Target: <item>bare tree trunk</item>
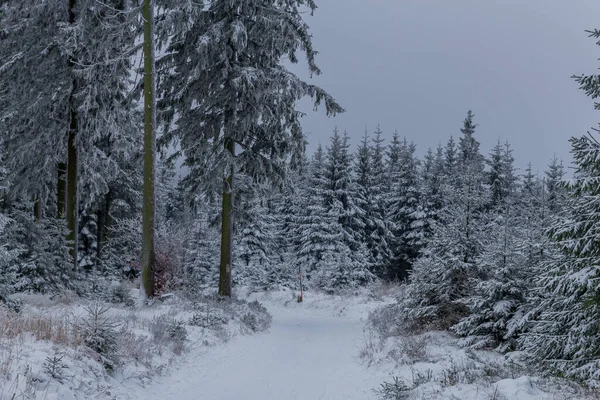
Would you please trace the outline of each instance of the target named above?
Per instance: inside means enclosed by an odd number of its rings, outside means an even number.
[[[233,233],[233,206],[234,184],[234,169],[233,165],[229,171],[229,176],[224,178],[223,187],[222,206],[221,247],[219,289],[219,295],[231,297],[232,293],[232,279],[231,275],[232,261]],[[225,140],[225,149],[233,156],[235,156],[235,142],[229,138]]]
[[[39,221],[42,217],[42,208],[41,197],[39,196],[37,196],[34,205],[34,217]]]
[[[144,42],[143,46],[144,52],[144,179],[142,221],[142,231],[141,268],[142,280],[140,289],[146,297],[151,297],[154,293],[155,236],[155,131],[156,120],[155,111],[155,81],[153,15],[153,0],[144,0],[142,11],[144,23]]]
[[[69,99],[69,107],[70,119],[68,137],[67,183],[66,211],[68,234],[67,238],[71,243],[71,249],[70,253],[73,258],[74,268],[77,269],[78,209],[77,182],[78,178],[77,169],[77,159],[76,136],[78,127],[77,114],[73,93],[75,90],[75,82],[74,80],[72,92]],[[75,20],[74,9],[76,0],[69,0],[69,23],[74,24]],[[68,61],[72,67],[73,60]]]

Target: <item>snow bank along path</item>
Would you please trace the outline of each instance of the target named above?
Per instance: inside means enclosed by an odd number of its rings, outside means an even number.
[[[359,298],[346,300],[321,297],[298,304],[291,300],[289,294],[277,293],[271,296],[263,294],[256,296],[273,314],[273,322],[270,331],[249,336],[238,335],[225,345],[213,348],[200,354],[193,351],[171,375],[159,378],[150,386],[139,391],[134,398],[149,400],[290,400],[294,399],[311,400],[362,400],[374,398],[373,389],[390,376],[380,370],[367,368],[361,365],[357,356],[359,348],[362,344],[364,324],[369,310],[377,306],[377,302],[361,303]]]

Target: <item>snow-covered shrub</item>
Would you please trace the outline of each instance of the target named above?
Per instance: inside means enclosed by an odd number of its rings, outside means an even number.
[[[461,344],[477,348],[494,348],[499,351],[505,352],[515,349],[517,332],[513,326],[520,308],[525,304],[528,292],[528,279],[532,273],[526,258],[526,249],[523,244],[526,233],[523,228],[524,224],[520,219],[520,213],[515,206],[506,209],[487,225],[488,234],[484,249],[477,259],[477,263],[482,272],[478,279],[472,278],[475,282],[472,295],[463,300],[470,313],[451,328],[457,335],[465,337]]]
[[[440,243],[439,247],[432,243],[425,253],[414,265],[410,283],[402,300],[401,314],[406,316],[414,329],[422,328],[427,329],[446,329],[455,324],[462,318],[468,314],[468,308],[461,302],[472,290],[471,284],[475,266],[473,262],[465,262],[459,248],[449,251],[450,244]]]
[[[184,322],[177,320],[171,316],[164,315],[159,317],[154,317],[149,325],[149,329],[153,336],[153,344],[158,347],[159,354],[162,352],[162,348],[168,345],[175,354],[181,354],[185,343],[187,339],[188,333]]]
[[[419,370],[415,370],[414,368],[411,372],[411,379],[413,387],[418,387],[433,381],[435,379],[433,369]]]
[[[154,271],[155,283],[155,295],[159,295],[182,287],[184,280],[184,272],[183,265],[187,240],[187,236],[185,230],[177,224],[166,221],[157,227],[156,238],[156,250]]]
[[[241,321],[250,331],[255,332],[259,331],[259,323],[257,318],[255,314],[250,313],[246,313],[241,317]]]
[[[0,295],[0,306],[3,305],[7,310],[12,312],[15,313],[19,313],[23,307],[23,303],[22,299],[9,297],[9,296],[2,298]]]
[[[385,340],[375,334],[370,330],[369,330],[368,334],[364,337],[363,342],[359,349],[358,355],[361,360],[369,367],[377,362],[377,356],[380,351],[384,348]]]
[[[187,246],[187,239],[185,227],[176,224],[168,221],[164,221],[157,225],[155,235],[154,294],[159,295],[182,287],[187,277],[184,277],[184,258]],[[109,242],[104,248],[102,257],[104,269],[112,274],[121,278],[133,279],[137,277],[139,271],[137,263],[138,258],[141,253],[141,217],[118,219],[113,225]]]
[[[6,244],[9,250],[17,253],[18,255],[7,269],[7,273],[14,275],[14,281],[12,287],[14,291],[56,292],[62,289],[71,287],[73,283],[73,267],[66,238],[66,227],[64,221],[51,218],[36,219],[25,205],[19,205],[13,209],[10,216],[13,222],[6,226],[6,233],[8,240]]]
[[[240,320],[245,328],[249,329],[252,332],[260,332],[268,330],[270,328],[272,321],[272,317],[265,307],[256,300],[255,300],[247,304],[249,311],[243,314]]]
[[[168,337],[168,330],[169,322],[166,316],[162,316],[158,317],[153,317],[151,322],[149,324],[148,328],[154,339],[157,344],[162,344]]]
[[[441,372],[441,376],[440,383],[444,386],[455,386],[458,384],[472,384],[481,380],[484,375],[484,371],[481,370],[481,365],[470,359],[455,360],[452,357],[449,364]]]
[[[63,383],[63,380],[66,378],[65,371],[68,367],[63,361],[65,355],[55,350],[55,352],[52,356],[48,356],[45,360],[42,366],[45,372],[50,376],[58,381],[58,382]]]
[[[423,336],[407,336],[402,338],[400,342],[400,350],[408,359],[412,363],[420,362],[425,361],[429,358],[428,349],[428,338]]]
[[[18,248],[11,250],[11,243],[7,234],[6,229],[7,225],[12,222],[5,214],[0,213],[0,243],[2,243],[0,246],[0,304],[7,303],[9,295],[13,292],[16,279],[16,274],[15,263],[19,252]]]
[[[117,348],[117,329],[119,325],[109,314],[110,309],[98,303],[95,303],[86,308],[87,316],[80,321],[77,326],[79,334],[80,334],[84,344],[89,348],[96,352],[101,358],[106,368],[110,369],[114,368],[114,363],[112,359]]]
[[[394,376],[391,382],[383,382],[380,386],[380,388],[376,389],[375,392],[380,400],[404,400],[410,398],[410,389],[404,381],[403,379],[396,376]]]
[[[118,343],[118,352],[119,356],[123,361],[127,360],[131,360],[149,365],[151,365],[153,355],[151,350],[152,346],[151,342],[146,335],[136,335],[124,326],[122,326],[120,332],[119,330],[117,345]]]
[[[170,339],[176,342],[184,342],[187,338],[188,333],[184,321],[172,320],[167,327],[167,332]]]
[[[137,260],[141,251],[141,217],[131,217],[129,218],[119,218],[114,220],[110,232],[110,239],[102,250],[101,257],[101,267],[106,272],[118,276],[122,275],[124,268],[131,266],[133,260]]]
[[[196,222],[192,228],[190,233],[191,237],[185,250],[185,254],[183,264],[185,281],[184,284],[186,292],[190,294],[197,293],[198,290],[217,286],[219,274],[219,232],[211,226],[211,215],[205,215],[209,212],[206,211],[198,216]]]
[[[98,240],[97,236],[98,232],[97,214],[93,213],[90,214],[87,210],[82,210],[79,216],[79,223],[78,250],[77,254],[78,258],[78,267],[87,272],[91,271],[96,266],[97,262],[98,248],[97,250]]]
[[[211,309],[207,304],[206,312],[197,312],[193,314],[189,321],[189,325],[201,327],[206,328],[216,328],[221,326],[227,324],[229,318],[222,313],[219,309]]]
[[[130,286],[125,282],[120,282],[116,285],[111,287],[110,292],[110,301],[114,303],[121,303],[130,304],[132,300],[130,293]]]
[[[265,306],[261,304],[258,300],[254,300],[254,301],[248,303],[248,306],[250,310],[256,313],[263,314],[268,314],[268,312]]]
[[[226,324],[228,321],[217,314],[208,314],[210,313],[203,314],[199,313],[195,313],[190,319],[188,323],[193,326],[195,326],[207,328],[211,328]]]
[[[401,327],[402,321],[398,320],[401,318],[397,305],[386,305],[370,312],[368,318],[368,325],[373,330],[382,338],[386,338],[394,336],[398,336],[401,332]]]

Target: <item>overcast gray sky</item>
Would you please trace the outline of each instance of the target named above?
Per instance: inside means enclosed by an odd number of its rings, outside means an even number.
[[[309,154],[313,152],[318,142],[326,145],[334,125],[349,132],[355,145],[367,127],[370,132],[380,123],[388,143],[394,130],[416,143],[422,155],[428,146],[435,147],[441,140],[444,144],[451,134],[457,136],[467,110],[472,108],[478,125],[477,136],[486,155],[498,139],[511,141],[520,169],[530,160],[536,169],[543,169],[553,153],[570,161],[568,137],[581,135],[600,122],[600,113],[594,111],[592,102],[570,77],[574,74],[597,73],[600,47],[583,31],[600,27],[600,0],[320,0],[314,16],[305,17],[312,29],[315,47],[320,53],[317,60],[324,74],[311,80],[329,91],[347,111],[335,118],[325,118],[323,110],[313,114],[309,103],[301,103],[301,109],[309,113],[303,120],[304,131],[309,134]],[[305,65],[293,69],[305,78]]]

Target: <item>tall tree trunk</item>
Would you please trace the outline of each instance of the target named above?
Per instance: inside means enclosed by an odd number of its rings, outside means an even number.
[[[42,217],[42,208],[41,197],[39,196],[37,196],[34,205],[34,217],[39,221]]]
[[[71,109],[71,116],[70,127],[68,137],[68,152],[67,175],[67,193],[66,210],[68,234],[67,237],[71,244],[70,253],[73,259],[75,269],[77,269],[78,225],[78,207],[77,184],[77,152],[75,139],[77,128],[77,117],[75,109]],[[71,107],[75,106],[71,100]]]
[[[78,173],[76,139],[78,124],[76,107],[74,97],[74,92],[76,88],[76,83],[74,79],[71,94],[69,100],[69,107],[70,119],[68,137],[67,183],[66,210],[68,234],[67,239],[71,244],[71,248],[70,253],[73,258],[74,268],[77,269],[78,209],[77,180],[78,180],[77,171]],[[77,0],[69,0],[69,22],[72,26],[75,22],[74,8]],[[69,60],[70,67],[73,67],[73,60]]]
[[[103,203],[97,213],[98,221],[97,248],[97,260],[99,260],[108,238],[108,232],[110,228],[111,219],[110,214],[110,209],[112,201],[112,193],[110,189],[106,195]]]
[[[231,275],[232,259],[233,235],[233,209],[234,187],[234,167],[232,166],[229,171],[229,176],[224,178],[223,187],[222,204],[221,247],[220,262],[219,295],[231,297],[232,293],[232,279]],[[235,156],[235,142],[229,138],[225,140],[225,149],[233,156]]]
[[[65,218],[65,211],[66,189],[66,173],[67,165],[63,162],[59,162],[57,168],[58,179],[57,186],[57,218]]]
[[[144,52],[144,176],[142,229],[141,270],[142,280],[140,289],[146,297],[151,297],[154,293],[155,234],[155,129],[156,120],[155,111],[155,81],[153,15],[154,0],[144,0],[142,11],[144,23],[144,42],[143,46]]]
[[[105,246],[108,241],[109,240],[112,226],[112,221],[111,210],[113,198],[112,197],[112,193],[110,192],[109,191],[110,197],[106,199],[105,212],[106,212],[105,216],[104,231],[104,240],[103,247]]]

